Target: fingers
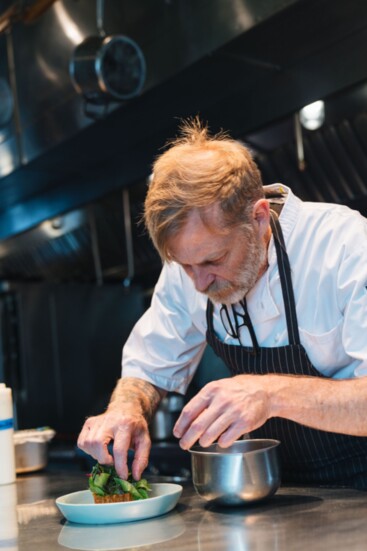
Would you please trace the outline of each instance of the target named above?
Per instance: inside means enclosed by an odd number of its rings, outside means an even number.
[[[127,462],[128,458],[128,452],[129,448],[133,448],[135,451],[132,466],[132,475],[135,480],[140,480],[142,473],[147,466],[149,461],[149,455],[151,447],[151,442],[148,430],[144,427],[132,434],[126,427],[120,427],[115,435],[114,446],[113,445],[115,469],[120,477],[126,479],[128,476],[128,466]]]
[[[135,442],[135,450],[134,459],[132,465],[132,475],[135,480],[140,480],[143,472],[148,465],[151,446],[151,442],[150,438],[146,432]]]
[[[204,448],[217,441],[222,447],[227,447],[244,434],[261,426],[269,418],[269,412],[267,395],[263,388],[264,380],[254,376],[245,379],[243,375],[229,379],[221,380],[209,383],[185,406],[174,428],[174,435],[180,439],[180,446],[184,449],[189,449],[198,441]]]
[[[180,441],[180,446],[184,449],[189,449],[197,442],[203,447],[207,447],[216,442],[222,447],[228,447],[245,434],[247,431],[248,424],[244,418],[239,420],[233,411],[233,414],[223,414],[216,417],[217,412],[206,410],[195,420]]]
[[[90,455],[100,463],[104,465],[110,465],[114,464],[118,475],[124,479],[128,479],[128,453],[129,449],[134,449],[135,453],[132,465],[132,474],[135,479],[139,480],[143,471],[148,464],[149,456],[151,445],[148,426],[144,417],[130,414],[123,417],[106,413],[99,416],[89,418],[84,425],[78,439],[78,446],[84,451]],[[108,444],[113,440],[113,457],[108,450]]]
[[[246,433],[241,425],[236,423],[231,426],[218,438],[218,443],[220,447],[226,448],[232,445],[236,441],[242,438]]]
[[[119,477],[126,480],[128,477],[128,466],[127,462],[128,456],[128,451],[130,447],[131,439],[131,434],[126,427],[120,427],[115,434],[114,443],[113,445],[114,463],[116,471]]]
[[[98,417],[91,417],[86,421],[78,438],[77,445],[81,449],[90,455],[100,463],[104,465],[109,465],[113,464],[113,458],[108,450],[108,444],[112,441],[113,436],[110,432],[106,432]]]
[[[211,396],[206,393],[204,395],[204,388],[196,395],[190,401],[183,409],[173,429],[173,433],[175,437],[180,438],[188,431],[195,419],[197,419],[202,412],[206,410],[211,400]]]
[[[180,446],[184,449],[190,449],[197,441],[202,447],[207,447],[213,443],[231,427],[235,420],[234,415],[229,412],[220,413],[217,408],[211,407],[202,412],[192,423],[180,440]],[[231,439],[231,433],[227,439]],[[226,437],[223,441],[226,442]],[[244,429],[243,432],[247,432]]]
[[[233,420],[231,416],[225,414],[220,416],[214,420],[209,420],[205,429],[202,433],[199,438],[199,444],[204,447],[207,447],[215,442],[220,437],[226,433],[226,432],[232,425]]]
[[[210,445],[229,425],[232,422],[226,408],[228,400],[224,400],[220,391],[221,383],[216,381],[206,385],[184,408],[174,427],[173,434],[180,439],[180,446],[184,449],[188,449],[199,440],[200,444],[204,446]]]

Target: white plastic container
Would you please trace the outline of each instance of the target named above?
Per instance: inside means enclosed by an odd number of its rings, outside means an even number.
[[[5,383],[0,383],[0,451],[0,485],[10,484],[14,482],[16,478],[15,461],[14,436],[13,406],[11,389],[6,387]]]

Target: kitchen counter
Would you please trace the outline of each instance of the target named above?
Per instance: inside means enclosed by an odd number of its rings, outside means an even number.
[[[64,549],[135,549],[141,547],[145,550],[196,551],[263,551],[344,550],[362,551],[366,549],[367,533],[367,493],[346,489],[339,489],[292,487],[281,487],[275,496],[260,504],[235,508],[217,508],[208,504],[195,494],[191,482],[185,482],[182,496],[176,508],[164,516],[131,523],[103,526],[76,525],[65,521],[55,504],[55,497],[87,488],[86,475],[79,470],[48,469],[42,472],[18,476],[16,484],[0,487],[0,550],[5,551],[49,551]],[[161,481],[152,477],[151,482]]]

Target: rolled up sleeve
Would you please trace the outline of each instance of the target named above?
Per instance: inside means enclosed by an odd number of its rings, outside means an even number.
[[[195,291],[190,281],[177,264],[171,263],[164,266],[153,294],[151,305],[136,324],[123,349],[122,364],[122,377],[129,376],[136,377],[146,380],[163,389],[184,394],[197,368],[206,346],[205,335],[205,297],[199,297]]]

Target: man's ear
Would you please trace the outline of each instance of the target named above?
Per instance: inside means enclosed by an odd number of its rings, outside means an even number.
[[[254,222],[258,227],[260,237],[261,236],[265,235],[269,228],[270,218],[270,208],[268,200],[263,198],[259,200],[254,204],[253,211],[253,218]]]

